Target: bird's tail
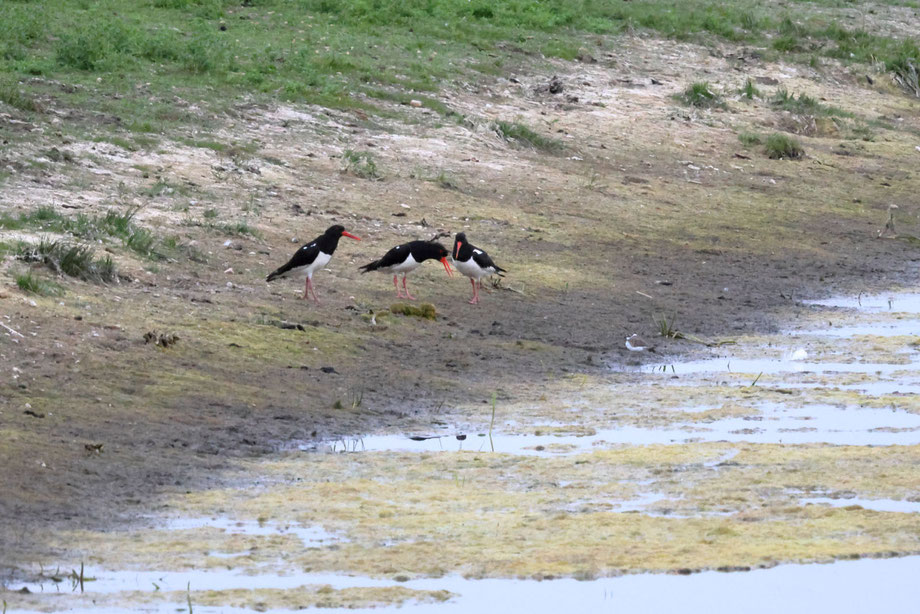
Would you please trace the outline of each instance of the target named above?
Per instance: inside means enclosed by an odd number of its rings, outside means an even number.
[[[370,271],[376,271],[380,266],[380,260],[376,260],[360,267],[359,267],[362,271],[362,273],[366,273]]]
[[[496,274],[500,277],[504,277],[503,272],[504,274],[508,271],[496,265],[493,265],[496,271]]]

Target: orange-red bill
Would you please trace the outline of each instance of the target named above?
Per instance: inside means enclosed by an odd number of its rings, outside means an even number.
[[[451,268],[445,256],[441,259],[440,260],[444,266],[445,269],[448,275],[452,277],[453,273]]]
[[[455,250],[454,259],[458,259],[459,257],[459,251],[462,245],[462,241],[457,241],[457,245]]]
[[[346,231],[343,231],[342,234],[342,235],[359,241],[362,240],[358,237],[351,234]]]

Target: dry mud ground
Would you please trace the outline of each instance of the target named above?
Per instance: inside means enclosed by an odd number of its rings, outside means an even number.
[[[654,337],[656,316],[672,318],[681,331],[709,339],[775,329],[803,297],[883,288],[916,278],[917,247],[908,241],[876,238],[890,204],[899,204],[899,231],[915,234],[920,134],[919,106],[881,75],[828,63],[818,68],[763,62],[755,54],[633,37],[595,63],[538,62],[527,58],[502,78],[443,93],[443,103],[469,119],[461,125],[424,109],[394,106],[392,116],[377,118],[310,108],[240,104],[230,116],[207,118],[208,132],[165,136],[156,145],[131,151],[117,144],[107,120],[48,113],[36,124],[0,107],[9,125],[30,135],[3,152],[3,163],[13,172],[0,187],[3,208],[15,214],[51,204],[72,215],[141,206],[138,222],[161,237],[177,235],[201,257],[151,262],[109,245],[124,280],[105,286],[66,280],[63,297],[24,295],[11,280],[25,266],[8,257],[3,264],[0,317],[13,332],[0,336],[0,493],[0,577],[20,577],[29,563],[66,558],[69,546],[55,537],[61,529],[115,527],[156,510],[162,498],[234,482],[238,459],[265,455],[288,443],[431,425],[446,408],[482,409],[495,392],[500,403],[537,398],[567,373],[597,373],[634,359],[622,345],[630,332]],[[468,306],[469,283],[429,264],[411,280],[414,293],[439,311],[435,321],[399,316],[368,318],[394,303],[391,280],[356,269],[398,242],[462,230],[509,271],[503,286]],[[363,242],[342,241],[330,265],[315,277],[322,305],[300,301],[301,286],[289,281],[266,285],[263,278],[304,241],[341,222]],[[774,109],[765,99],[745,100],[736,93],[748,78],[769,98],[779,86],[845,110],[848,117],[812,120]],[[770,160],[758,146],[742,146],[738,133],[795,132],[807,151],[804,160]],[[517,121],[565,145],[554,154],[501,140],[492,127],[495,120]],[[727,107],[704,111],[680,105],[671,96],[702,79],[724,93]],[[373,180],[345,170],[344,151],[372,152],[381,177]],[[143,342],[152,330],[179,335],[179,342],[165,349]],[[227,236],[218,226],[243,221],[259,233]],[[0,231],[2,241],[36,240],[41,231]],[[693,352],[694,343],[661,340],[659,352]],[[540,90],[555,73],[563,78],[565,92],[555,96]],[[229,151],[191,145],[197,138],[227,143]],[[81,122],[87,138],[59,129],[68,122]],[[56,162],[46,156],[52,147],[71,155]],[[175,100],[177,107],[195,114],[194,101]]]

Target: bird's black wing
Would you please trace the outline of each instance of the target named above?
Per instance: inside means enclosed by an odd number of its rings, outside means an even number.
[[[315,240],[309,244],[303,246],[295,252],[291,259],[268,276],[267,281],[270,281],[285,274],[292,269],[310,265],[315,261],[320,252],[319,243]]]
[[[472,257],[474,261],[480,268],[485,269],[493,268],[497,272],[505,272],[505,270],[498,266],[485,251],[474,247]]]
[[[396,265],[404,262],[410,253],[409,244],[401,244],[391,249],[381,258],[359,268],[366,272],[371,271]]]

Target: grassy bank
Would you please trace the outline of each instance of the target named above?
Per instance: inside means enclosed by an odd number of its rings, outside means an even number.
[[[410,95],[446,115],[451,111],[432,96],[446,83],[505,73],[519,55],[594,61],[606,52],[615,61],[616,49],[608,35],[646,29],[667,37],[706,43],[728,41],[761,47],[767,55],[789,55],[805,61],[828,56],[850,62],[877,62],[908,79],[920,56],[916,40],[893,38],[886,31],[844,27],[835,13],[812,10],[833,2],[799,2],[778,6],[748,1],[726,3],[707,0],[611,2],[546,0],[483,2],[376,0],[349,2],[333,0],[255,0],[244,2],[213,0],[63,0],[54,7],[38,1],[20,0],[0,5],[0,101],[27,113],[40,113],[52,106],[86,108],[112,115],[134,133],[158,132],[171,123],[200,122],[195,111],[177,97],[219,112],[237,96],[251,95],[344,108],[375,110],[375,99],[408,101]],[[915,3],[881,3],[909,7]]]

